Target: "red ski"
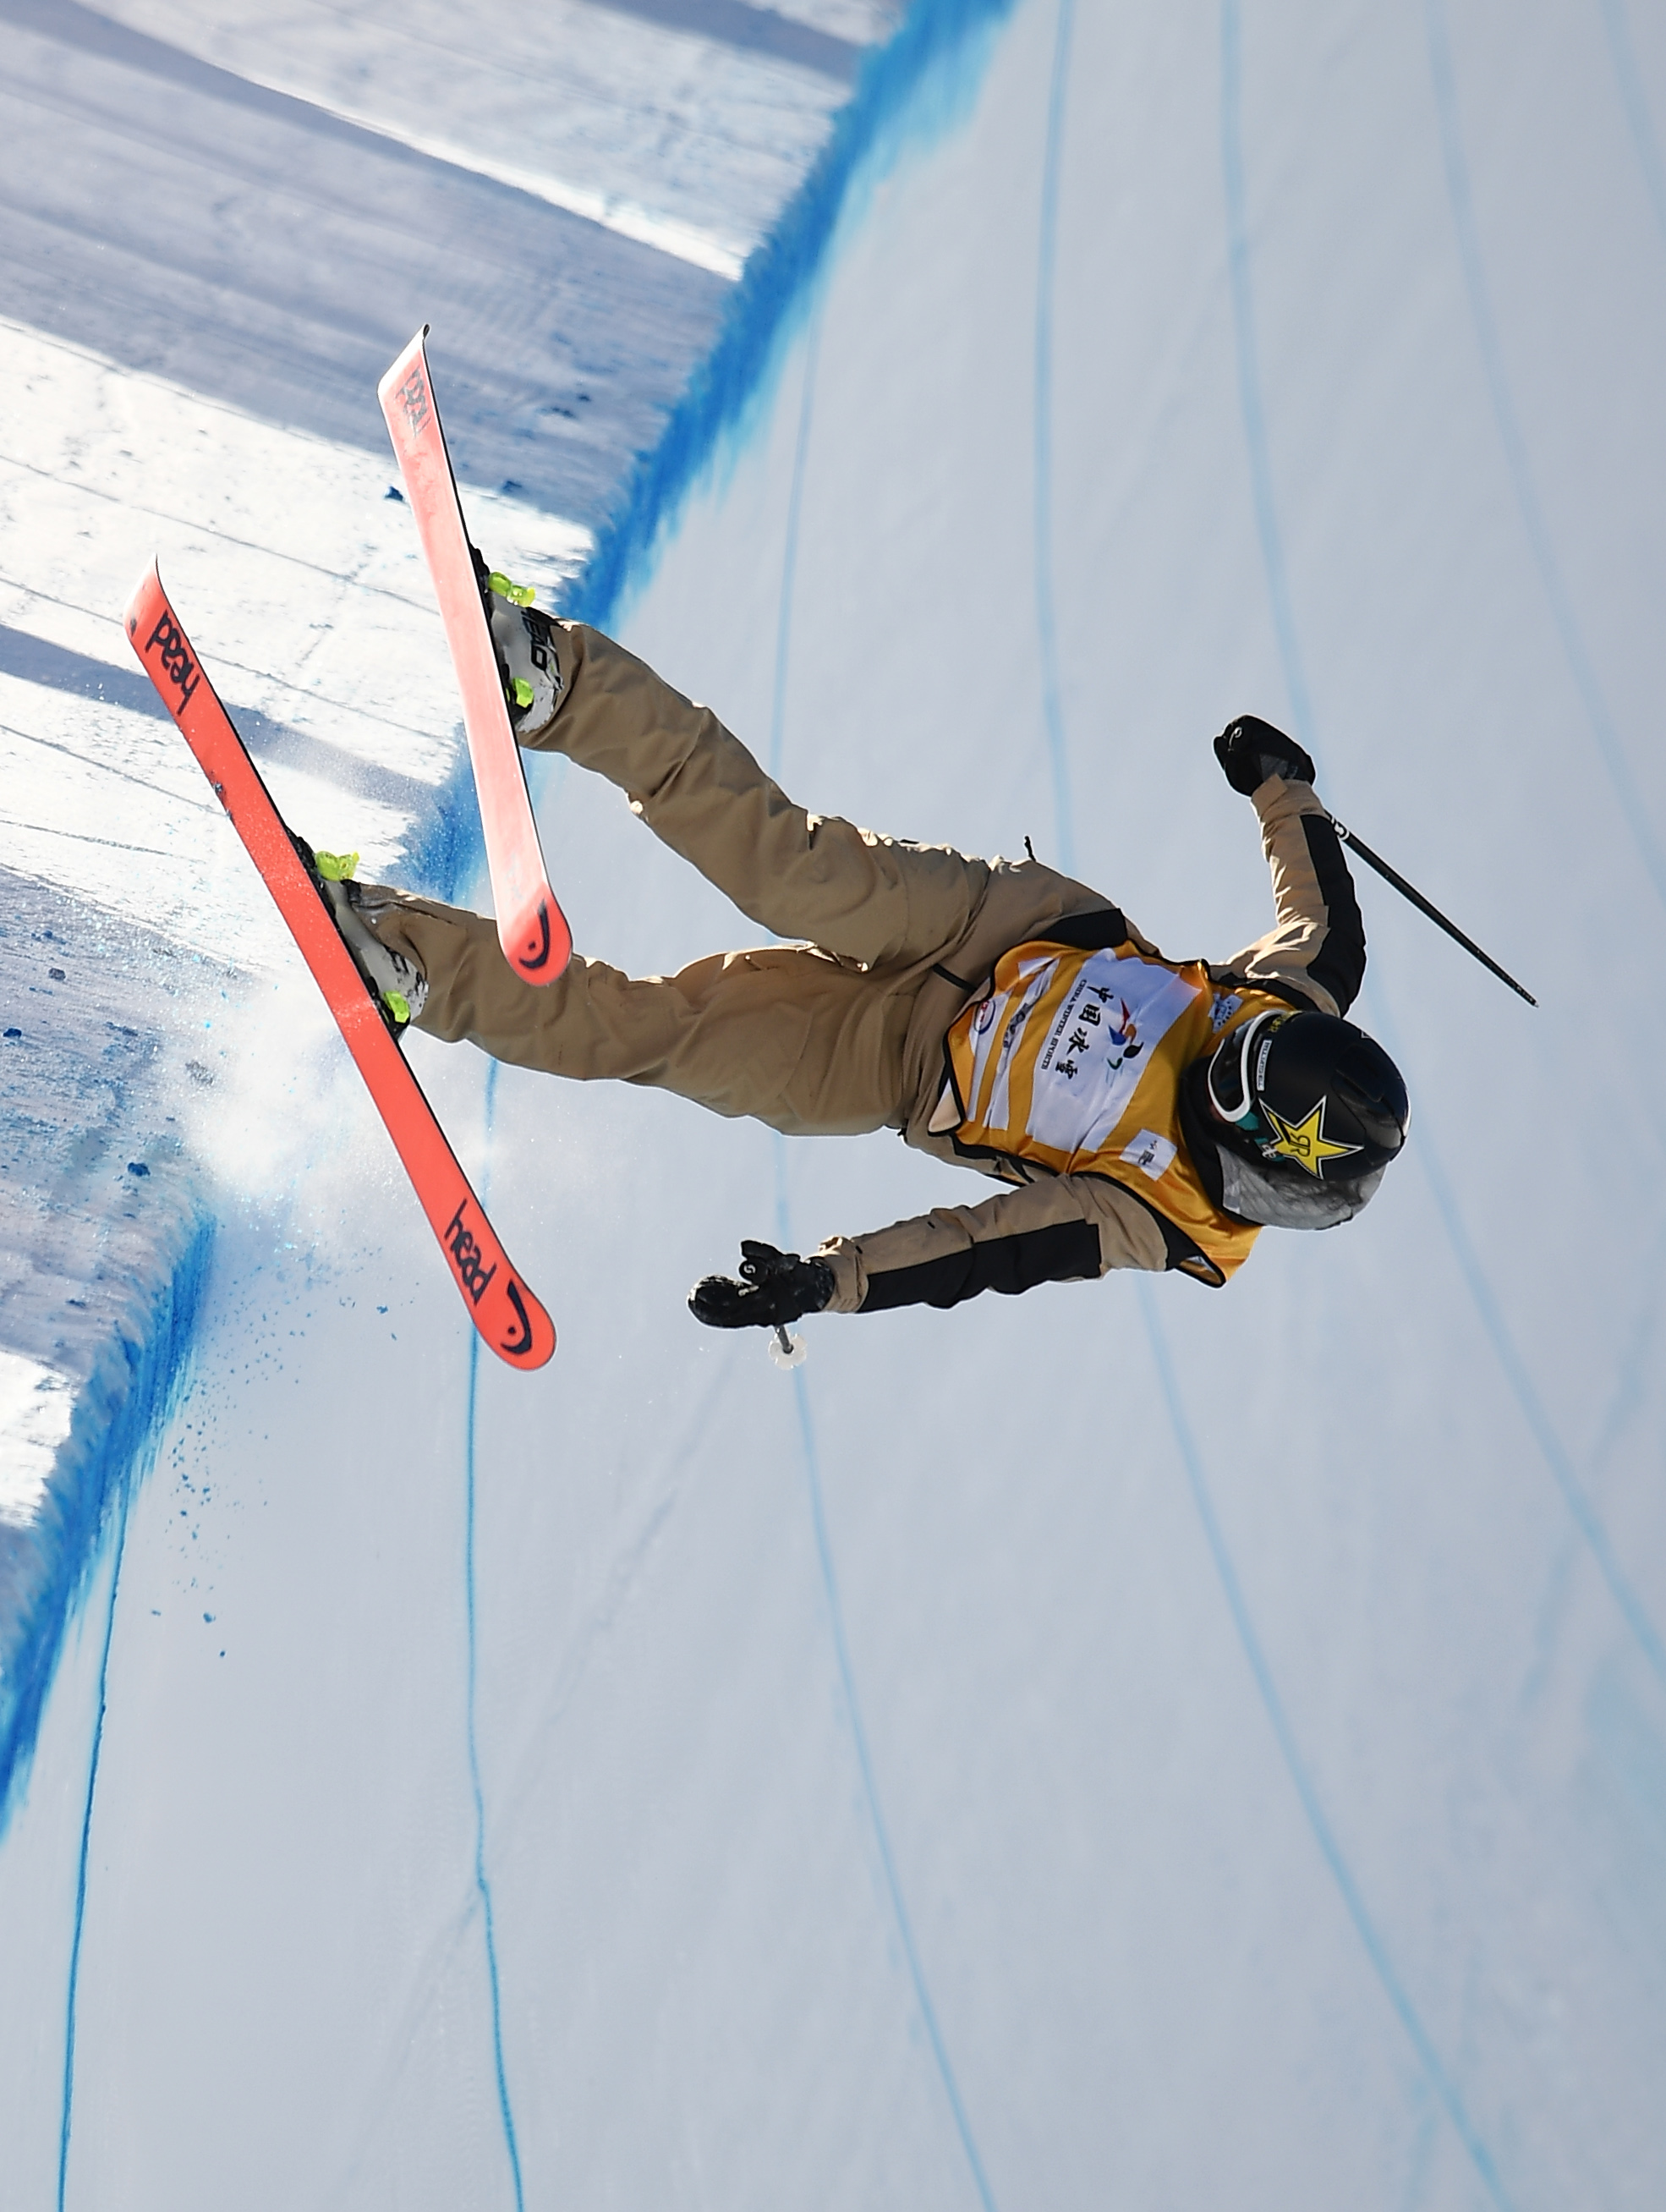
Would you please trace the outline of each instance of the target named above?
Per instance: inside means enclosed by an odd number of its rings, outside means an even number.
[[[513,1270],[367,984],[361,977],[262,781],[165,594],[154,562],[130,602],[125,623],[135,650],[215,792],[276,902],[342,1032],[442,1249],[475,1326],[491,1349],[512,1367],[532,1370],[549,1360],[556,1344],[553,1325],[539,1301]]]
[[[548,884],[523,769],[509,716],[471,555],[470,545],[426,358],[426,325],[380,380],[378,392],[432,579],[460,690],[501,945],[511,967],[529,983],[547,984],[558,979],[572,954],[571,932]]]

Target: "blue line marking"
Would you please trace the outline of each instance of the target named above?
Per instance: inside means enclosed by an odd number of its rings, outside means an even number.
[[[1493,2161],[1394,1966],[1323,1807],[1298,1745],[1254,1625],[1215,1511],[1202,1463],[1187,1422],[1151,1286],[1141,1278],[1137,1293],[1172,1429],[1215,1566],[1256,1686],[1302,1808],[1373,1969],[1490,2198],[1504,2212],[1512,2204]]]
[[[1456,1195],[1424,1119],[1419,1121],[1416,1148],[1450,1243],[1481,1324],[1525,1424],[1577,1528],[1648,1664],[1663,1683],[1666,1683],[1666,1647],[1645,1605],[1625,1573],[1601,1516],[1574,1470],[1573,1464],[1535,1387],[1528,1364],[1514,1340],[1489,1278],[1469,1236]],[[1372,1022],[1396,1058],[1400,1050],[1393,1021],[1379,987],[1373,993]]]
[[[478,1650],[476,1556],[476,1415],[481,1347],[478,1332],[470,1328],[466,1421],[465,1580],[467,1632],[467,1736],[469,1766],[476,1820],[475,1880],[482,1906],[491,2011],[494,2063],[499,2108],[518,2212],[525,2212],[522,2169],[505,2063],[500,1990],[492,1892],[486,1865],[486,1815],[478,1747],[477,1717]],[[499,1062],[488,1060],[484,1096],[485,1133],[488,1148],[492,1133]],[[482,1201],[484,1205],[490,1176],[482,1173]]]
[[[1492,1288],[1467,1234],[1438,1153],[1425,1132],[1421,1137],[1417,1151],[1475,1304],[1536,1447],[1616,1605],[1651,1670],[1666,1685],[1666,1647],[1620,1564],[1606,1528],[1576,1474],[1571,1460],[1533,1384],[1528,1368],[1512,1337]]]
[[[1242,137],[1242,30],[1239,0],[1223,0],[1221,19],[1222,157],[1227,203],[1229,271],[1240,403],[1251,480],[1252,500],[1275,628],[1298,738],[1309,752],[1315,751],[1314,720],[1299,649],[1272,483],[1269,446],[1263,409],[1251,275]]]
[[[1043,717],[1049,745],[1054,797],[1057,865],[1066,875],[1075,872],[1074,827],[1067,744],[1059,675],[1052,550],[1053,426],[1052,422],[1053,337],[1058,206],[1075,0],[1058,0],[1042,176],[1034,349],[1033,459],[1034,530],[1034,580],[1041,665]]]
[[[865,1802],[894,1915],[918,2004],[944,2091],[984,2212],[997,2210],[945,2044],[912,1928],[881,1804],[851,1665],[827,1528],[809,1398],[802,1366],[792,1370],[796,1407],[812,1525],[837,1668]],[[772,777],[778,775],[785,736],[785,696],[803,481],[811,434],[820,324],[809,331],[784,544],[769,763]],[[786,1139],[778,1132],[774,1137],[777,1235],[782,1249],[792,1249],[786,1172]]]
[[[1623,0],[1600,0],[1609,52],[1628,128],[1663,241],[1666,243],[1666,172],[1650,113]]]
[[[942,2034],[913,1933],[881,1804],[874,1768],[855,1684],[826,1516],[811,1406],[802,1366],[791,1371],[811,1521],[837,1668],[863,1794],[894,1915],[917,2002],[954,2124],[984,2212],[996,2212],[996,2206]],[[777,1170],[777,1228],[783,1249],[791,1249],[785,1175],[785,1138],[775,1137]]]
[[[864,53],[852,99],[838,112],[824,149],[769,236],[749,256],[713,350],[696,369],[657,447],[644,456],[613,520],[600,532],[593,556],[564,597],[562,613],[607,628],[626,591],[640,583],[677,507],[706,467],[718,440],[742,420],[776,368],[781,340],[795,325],[855,188],[894,144],[916,143],[952,118],[1015,0],[915,0],[889,41]]]
[[[1238,0],[1222,0],[1223,166],[1226,178],[1240,390],[1262,545],[1281,656],[1303,744],[1317,751],[1284,566],[1260,392],[1245,210],[1240,114],[1241,27]],[[1526,1364],[1516,1348],[1423,1125],[1422,1131],[1418,1148],[1427,1164],[1443,1225],[1493,1350],[1544,1459],[1621,1611],[1651,1667],[1666,1680],[1666,1649],[1620,1566],[1613,1547],[1532,1386]],[[1384,1030],[1394,1049],[1393,1026],[1380,986],[1374,991],[1374,1025]]]
[[[628,587],[642,579],[669,519],[723,434],[742,416],[768,375],[775,350],[822,264],[853,181],[887,128],[895,125],[931,73],[970,51],[975,66],[977,37],[1004,18],[1014,0],[918,0],[892,40],[864,58],[856,97],[839,115],[827,148],[772,235],[749,259],[719,343],[698,370],[657,447],[644,459],[618,519],[600,535],[595,554],[567,594],[564,612],[604,625]],[[466,1559],[470,1770],[476,1819],[476,1881],[482,1903],[499,2103],[518,2211],[524,2212],[522,2172],[505,2064],[495,1929],[485,1855],[485,1814],[476,1722],[477,1668],[475,1553],[476,1419],[480,1346],[471,1332],[468,1389]],[[835,1637],[869,1801],[921,2007],[986,2212],[994,2212],[919,1969],[878,1810],[831,1583]],[[791,581],[814,385],[816,339],[813,332],[789,515],[790,544],[779,623],[771,750],[772,774],[778,760],[785,708],[785,660],[790,641]],[[481,850],[477,824],[466,836],[441,838],[423,861],[454,884],[478,864]],[[487,1082],[486,1122],[489,1139],[498,1068],[491,1063]],[[811,1491],[827,1575],[831,1573],[814,1473]]]
[[[812,1522],[837,1663],[863,1791],[891,1903],[918,2003],[972,2177],[984,2212],[996,2212],[995,2203],[946,2046],[912,1927],[880,1802],[871,1758],[856,1689],[827,1530],[810,1407],[802,1368],[792,1374]]]
[[[98,1695],[80,1838],[72,1939],[67,1984],[64,2063],[56,2203],[58,2212],[64,2212],[68,2164],[72,2135],[79,1975],[82,1948],[91,1834],[107,1704],[109,1663],[128,1527],[130,1488],[123,1483],[114,1540],[114,1555],[98,1674]]]
[[[81,1829],[70,1952],[68,1969],[56,2204],[64,2212],[73,2125],[79,1988],[90,1859],[90,1844],[108,1699],[109,1667],[131,1500],[148,1471],[162,1434],[185,1389],[213,1244],[213,1225],[203,1221],[197,1229],[158,1304],[143,1346],[120,1345],[129,1368],[128,1389],[112,1419],[106,1395],[112,1385],[87,1393],[75,1419],[78,1429],[86,1413],[108,1422],[95,1481],[77,1486],[78,1504],[102,1520],[113,1504],[113,1559],[98,1671],[98,1697]],[[46,1682],[53,1671],[69,1607],[80,1596],[94,1553],[89,1534],[65,1551],[71,1577],[57,1592],[56,1628],[25,1746],[31,1752]],[[18,1764],[7,1771],[15,1783],[25,1754],[13,1747]]]
[[[21,1795],[69,1621],[83,1596],[124,1490],[142,1480],[161,1435],[184,1389],[213,1245],[213,1223],[199,1218],[170,1277],[158,1293],[135,1339],[117,1331],[78,1395],[70,1431],[54,1464],[49,1506],[31,1529],[39,1563],[18,1618],[0,1624],[7,1632],[0,1641],[0,1833],[3,1833]]]
[[[1425,12],[1430,69],[1448,191],[1468,300],[1497,429],[1527,537],[1572,678],[1639,858],[1662,903],[1666,905],[1666,860],[1651,828],[1616,724],[1608,706],[1554,550],[1505,369],[1503,349],[1487,293],[1458,111],[1456,84],[1442,0],[1426,0]]]
[[[997,32],[1018,0],[914,0],[890,40],[864,52],[853,97],[838,112],[824,149],[769,234],[750,255],[711,353],[696,368],[657,446],[640,458],[586,564],[560,593],[557,611],[568,618],[609,629],[629,593],[644,584],[681,508],[722,441],[746,421],[779,365],[783,349],[808,307],[846,210],[897,146],[920,143],[948,125],[972,91]],[[424,826],[413,830],[405,864],[415,882],[448,902],[483,863],[485,848],[466,754],[459,757]]]
[[[809,330],[785,529],[778,610],[767,768],[772,780],[778,780],[785,720],[785,689],[790,652],[797,559],[803,489],[813,414],[821,326],[818,315]]]

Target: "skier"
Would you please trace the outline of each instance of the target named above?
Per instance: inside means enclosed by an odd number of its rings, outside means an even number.
[[[808,1258],[744,1241],[739,1279],[708,1276],[689,1295],[693,1312],[712,1327],[778,1326],[811,1313],[937,1305],[1124,1268],[1175,1269],[1218,1287],[1241,1265],[1262,1226],[1325,1229],[1360,1212],[1404,1142],[1409,1116],[1404,1083],[1382,1048],[1343,1018],[1364,974],[1364,929],[1336,833],[1314,793],[1314,764],[1300,745],[1253,715],[1235,720],[1214,743],[1227,781],[1255,805],[1273,880],[1277,926],[1227,963],[1167,960],[1104,896],[1034,860],[985,860],[875,834],[796,806],[719,721],[602,633],[489,593],[488,612],[518,743],[597,770],[626,792],[633,811],[764,929],[797,941],[710,957],[672,975],[637,979],[577,954],[554,985],[529,986],[506,963],[492,921],[421,897],[346,880],[324,886],[343,936],[395,1021],[452,1042],[466,1038],[500,1060],[583,1080],[606,1077],[669,1089],[724,1115],[749,1115],[786,1134],[854,1134],[891,1127],[913,1146],[991,1176],[1009,1188],[979,1206],[944,1207],[859,1237],[832,1236]]]

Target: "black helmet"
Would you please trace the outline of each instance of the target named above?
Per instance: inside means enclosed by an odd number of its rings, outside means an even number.
[[[1202,1067],[1212,1134],[1218,1141],[1267,1169],[1302,1172],[1328,1185],[1354,1184],[1381,1170],[1402,1150],[1410,1120],[1405,1082],[1386,1053],[1365,1032],[1345,1020],[1318,1012],[1269,1011],[1226,1035]]]

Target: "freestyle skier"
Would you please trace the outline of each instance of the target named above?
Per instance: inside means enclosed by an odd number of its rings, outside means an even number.
[[[695,1316],[713,1327],[779,1326],[809,1314],[937,1305],[1124,1268],[1175,1269],[1218,1287],[1242,1264],[1262,1227],[1326,1229],[1361,1210],[1406,1139],[1405,1085],[1382,1048],[1342,1018],[1361,984],[1364,927],[1336,830],[1314,793],[1314,764],[1301,746],[1254,716],[1234,720],[1214,744],[1227,779],[1255,805],[1273,880],[1276,926],[1226,963],[1168,960],[1103,895],[1033,860],[983,860],[875,834],[796,806],[719,721],[595,628],[560,621],[487,586],[487,611],[518,744],[566,756],[620,786],[647,826],[782,943],[707,957],[672,975],[638,979],[576,954],[558,982],[536,988],[508,966],[491,921],[417,896],[342,879],[324,885],[342,936],[394,1021],[550,1074],[651,1085],[791,1135],[897,1130],[911,1146],[983,1172],[1007,1187],[981,1205],[946,1207],[858,1237],[831,1236],[808,1258],[746,1242],[738,1279],[707,1277],[689,1296]]]

